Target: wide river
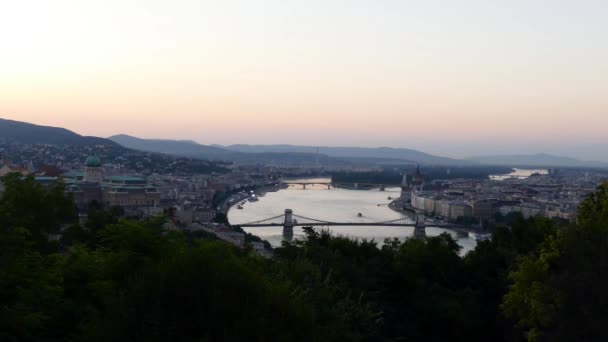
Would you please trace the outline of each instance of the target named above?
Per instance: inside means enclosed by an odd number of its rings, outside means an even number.
[[[245,202],[242,211],[233,206],[228,215],[230,223],[234,225],[243,224],[281,215],[287,209],[292,209],[295,215],[326,221],[337,222],[381,222],[401,218],[405,216],[389,208],[387,203],[391,202],[388,197],[397,198],[401,192],[399,188],[390,188],[385,191],[373,190],[351,190],[335,188],[328,190],[326,186],[307,186],[305,191],[300,185],[292,185],[287,189],[268,193],[256,202]],[[413,236],[413,227],[350,226],[349,226],[324,227],[331,230],[333,234],[362,239],[374,240],[380,244],[387,238],[396,238],[403,240]],[[244,229],[248,232],[268,241],[274,246],[280,246],[283,239],[282,234],[282,227],[258,227]],[[436,236],[445,232],[451,234],[463,248],[461,252],[465,253],[475,247],[476,241],[464,234],[449,230],[427,227],[426,232],[427,236]],[[301,227],[294,227],[294,238],[305,236]],[[318,181],[329,181],[329,179],[314,179]],[[314,180],[307,178],[307,183]]]
[[[546,169],[521,169],[515,168],[512,172],[508,174],[496,175],[491,175],[489,179],[501,181],[512,178],[525,179],[529,177],[533,174],[537,174],[544,175],[548,174],[549,171]]]

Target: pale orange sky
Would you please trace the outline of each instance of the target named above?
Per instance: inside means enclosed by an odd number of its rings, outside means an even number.
[[[449,145],[444,154],[454,155],[458,146],[468,146],[472,154],[485,152],[476,145],[507,146],[514,141],[538,143],[542,145],[608,142],[608,4],[604,1],[522,1],[444,1],[350,0],[182,1],[138,0],[80,1],[25,1],[8,2],[0,5],[0,117],[68,128],[82,134],[102,136],[123,133],[144,137],[191,139],[204,143],[283,143],[319,145],[425,147],[439,153],[441,144]]]

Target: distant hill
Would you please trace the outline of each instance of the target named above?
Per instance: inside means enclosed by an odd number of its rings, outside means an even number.
[[[7,143],[32,144],[59,145],[72,145],[83,146],[88,145],[92,146],[94,145],[117,146],[117,144],[107,139],[95,137],[82,136],[78,134],[63,128],[36,125],[28,123],[4,119],[0,119],[0,142]]]
[[[415,150],[399,148],[322,147],[305,146],[285,145],[232,145],[228,146],[216,145],[204,145],[188,140],[176,140],[144,139],[122,134],[109,137],[109,139],[125,147],[137,150],[216,160],[224,160],[242,163],[271,163],[296,165],[300,164],[313,165],[318,162],[323,165],[354,164],[412,164],[416,163],[442,165],[463,165],[471,164],[470,162],[435,156]]]
[[[226,160],[230,159],[239,153],[213,146],[202,145],[190,140],[173,140],[151,139],[144,139],[122,134],[109,137],[108,139],[125,147],[137,150],[149,152],[153,152],[183,156],[195,157],[207,159],[221,159]]]
[[[553,155],[544,153],[539,154],[523,155],[505,155],[483,156],[467,158],[467,160],[478,163],[495,165],[514,166],[550,167],[554,166],[569,167],[608,167],[608,163],[589,161],[583,161],[573,158]]]
[[[323,155],[318,156],[313,153],[290,153],[278,152],[256,153],[248,153],[228,150],[219,146],[214,146],[204,145],[188,140],[143,139],[123,134],[109,137],[109,139],[125,147],[136,150],[205,159],[229,161],[244,164],[259,164],[257,163],[284,165],[314,165],[318,161],[324,165],[334,165],[343,163],[342,161],[333,159]]]
[[[364,159],[371,158],[379,160],[404,161],[411,163],[431,164],[440,165],[467,165],[471,162],[444,157],[436,156],[412,149],[383,147],[375,148],[349,147],[333,147],[323,146],[319,147],[309,146],[283,145],[231,145],[222,147],[229,150],[248,153],[267,153],[271,152],[276,153],[316,153],[318,148],[319,153],[327,156],[341,158],[351,158]]]

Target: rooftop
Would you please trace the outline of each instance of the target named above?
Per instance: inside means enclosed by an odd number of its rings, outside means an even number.
[[[140,177],[130,176],[109,176],[104,179],[110,182],[129,183],[145,183],[146,179]]]

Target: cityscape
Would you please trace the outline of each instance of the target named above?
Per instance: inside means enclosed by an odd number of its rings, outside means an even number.
[[[229,210],[237,206],[241,209],[247,201],[258,201],[260,195],[298,185],[311,190],[339,188],[363,191],[374,189],[398,188],[399,192],[386,207],[403,214],[412,225],[422,217],[422,221],[434,227],[452,223],[454,229],[465,229],[478,238],[490,235],[493,226],[505,223],[510,215],[520,214],[526,219],[541,216],[575,223],[580,203],[601,184],[608,180],[608,169],[549,168],[530,171],[528,175],[521,176],[526,170],[506,169],[512,173],[489,176],[484,179],[462,177],[441,179],[432,179],[424,176],[424,166],[404,164],[397,172],[401,177],[400,183],[385,179],[386,184],[374,184],[359,182],[335,182],[329,175],[334,171],[360,175],[384,172],[378,165],[325,167],[320,164],[296,167],[289,162],[283,165],[258,163],[233,164],[225,161],[217,164],[208,161],[128,150],[120,151],[119,147],[108,148],[102,145],[82,147],[21,144],[10,143],[2,148],[4,156],[0,177],[16,172],[25,176],[32,175],[37,182],[48,187],[58,182],[65,184],[66,192],[73,196],[82,224],[86,221],[91,202],[106,207],[120,208],[124,216],[142,219],[163,215],[171,211],[171,229],[203,230],[240,247],[251,244],[264,255],[271,255],[272,250],[259,241],[245,241],[246,233],[239,230],[242,224],[232,225],[225,218]],[[313,225],[319,223],[328,228],[337,222],[309,222]],[[117,156],[104,163],[98,154],[108,158],[113,154]],[[307,175],[308,179],[289,181],[299,175]],[[16,162],[12,161],[9,156],[20,156]],[[445,167],[446,176],[451,172],[451,167]],[[320,181],[314,177],[330,177]],[[209,172],[201,172],[201,167],[207,168]],[[353,225],[363,224],[352,221]]]
[[[516,236],[547,236],[579,225],[586,203],[600,194],[608,180],[608,168],[594,166],[532,165],[492,165],[438,158],[421,153],[418,160],[402,159],[398,156],[377,158],[327,155],[318,147],[311,153],[291,152],[284,145],[281,152],[240,152],[239,156],[221,150],[214,159],[155,151],[145,144],[138,149],[121,145],[110,139],[85,137],[64,129],[0,119],[2,165],[0,169],[0,213],[5,227],[20,222],[27,226],[44,213],[55,212],[45,218],[44,229],[32,226],[33,238],[47,250],[70,255],[79,244],[105,246],[104,237],[115,227],[117,234],[135,234],[124,252],[134,253],[147,237],[136,230],[154,226],[160,237],[183,236],[193,243],[221,243],[220,249],[236,248],[242,257],[276,263],[287,262],[286,254],[313,247],[314,239],[345,239],[362,253],[367,243],[380,253],[403,253],[418,240],[429,248],[436,242],[448,243],[455,257],[466,262],[491,262],[482,254],[488,248],[498,250],[505,243],[525,246],[538,238]],[[487,331],[466,332],[468,336],[500,335],[493,321],[478,317]],[[2,231],[9,251],[16,231]],[[488,272],[503,272],[501,278],[510,273],[501,262]],[[466,291],[484,284],[476,281],[466,286]],[[376,333],[354,339],[373,340]],[[61,197],[50,201],[42,199],[52,194]],[[119,337],[129,333],[129,329],[119,331]],[[154,141],[154,146],[166,146],[163,142]],[[428,262],[440,256],[431,254]],[[492,302],[483,302],[494,310]],[[207,266],[200,264],[203,275]]]
[[[608,62],[608,1],[387,0],[369,1],[228,0],[224,1],[162,0],[31,0],[0,3],[0,342],[60,341],[443,342],[608,342]]]

